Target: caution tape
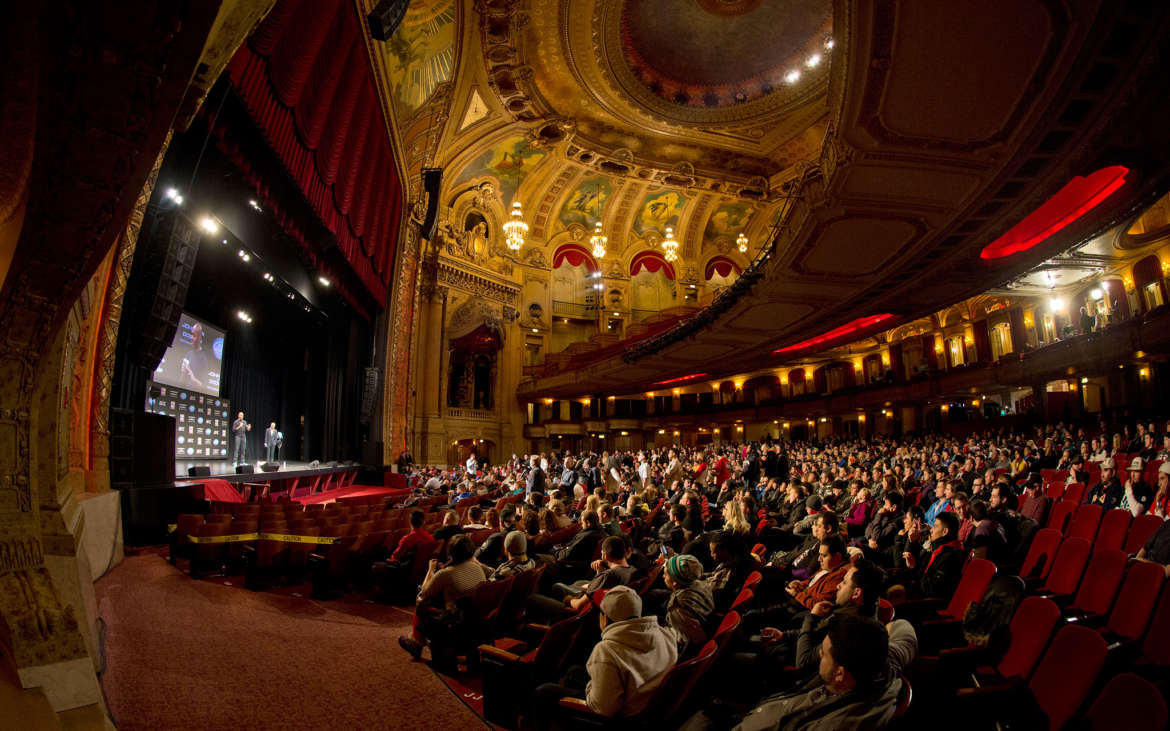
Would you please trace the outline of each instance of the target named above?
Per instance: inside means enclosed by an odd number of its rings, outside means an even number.
[[[250,533],[215,536],[202,536],[189,535],[188,540],[195,544],[210,544],[244,542],[259,540],[266,540],[289,543],[297,543],[330,545],[342,539],[342,537],[330,536],[307,536],[256,532]]]

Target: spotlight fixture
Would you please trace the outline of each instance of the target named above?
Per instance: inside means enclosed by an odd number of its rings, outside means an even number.
[[[318,281],[322,286],[327,288],[331,286],[331,280],[323,276],[319,276]]]
[[[274,277],[270,273],[266,272],[263,274],[263,278],[267,281],[272,282],[274,281]]]
[[[253,319],[248,312],[242,310],[238,310],[236,314],[237,318],[245,323],[250,324],[253,322]]]
[[[215,234],[218,230],[218,225],[215,220],[208,216],[203,216],[199,222],[199,227],[209,234]]]
[[[263,209],[255,199],[250,199],[248,203],[250,207],[254,210],[261,213]]]
[[[227,240],[228,239],[223,239],[221,243],[226,245],[228,243]]]
[[[784,81],[789,84],[795,84],[800,78],[800,71],[796,69],[793,69],[786,73],[784,77]]]
[[[183,197],[176,188],[170,187],[165,192],[165,197],[173,202],[177,205],[181,205],[185,199]]]
[[[835,44],[833,38],[827,38],[824,43],[824,48],[827,50],[832,50]]]
[[[821,62],[822,58],[820,54],[812,54],[806,61],[806,66],[809,68],[815,68]]]
[[[245,263],[250,261],[250,255],[246,253],[242,255],[242,259]]]

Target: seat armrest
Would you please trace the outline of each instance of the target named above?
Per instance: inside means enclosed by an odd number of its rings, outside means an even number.
[[[547,624],[535,623],[527,623],[525,627],[526,630],[539,633],[547,633],[551,627]]]
[[[488,644],[483,644],[478,647],[480,653],[481,659],[492,659],[504,663],[516,663],[520,661],[520,655],[500,649]]]
[[[565,697],[559,700],[559,705],[563,708],[573,710],[578,712],[592,714],[593,712],[589,707],[585,699],[570,697]]]

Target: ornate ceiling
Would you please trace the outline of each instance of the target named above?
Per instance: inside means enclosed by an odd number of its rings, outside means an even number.
[[[630,388],[691,372],[778,366],[772,351],[863,317],[892,312],[905,323],[1008,281],[1124,217],[1165,186],[1165,134],[1157,127],[1167,95],[1151,69],[1166,42],[1166,7],[1139,21],[1124,4],[1029,0],[989,7],[979,0],[932,3],[703,0],[414,0],[401,32],[388,44],[372,44],[375,64],[413,180],[424,166],[444,168],[440,218],[459,213],[456,201],[490,181],[496,226],[513,200],[522,201],[531,232],[521,261],[546,263],[560,241],[582,241],[600,216],[611,245],[603,271],[619,273],[639,251],[656,247],[668,225],[680,238],[680,280],[695,277],[714,256],[726,256],[745,269],[766,243],[770,251],[738,292],[683,333],[669,333],[629,354],[521,386],[526,396],[567,396]],[[1115,163],[1137,172],[1092,218],[1027,252],[991,262],[979,260],[980,249],[1040,205],[1072,177]],[[742,231],[752,240],[747,256],[738,255],[731,242]]]

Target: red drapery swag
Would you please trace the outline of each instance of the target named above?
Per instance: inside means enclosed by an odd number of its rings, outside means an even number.
[[[719,256],[715,256],[707,264],[705,270],[705,280],[709,280],[715,275],[722,277],[727,277],[733,270],[738,274],[742,273],[741,268],[733,261],[727,257]]]
[[[675,271],[673,266],[660,254],[656,252],[644,251],[635,256],[631,263],[630,272],[631,277],[637,275],[643,267],[652,274],[662,269],[669,280],[675,280]]]
[[[583,247],[575,244],[566,244],[559,247],[554,254],[553,263],[553,269],[561,267],[562,263],[566,263],[570,266],[575,267],[585,264],[590,271],[598,271],[598,267],[595,261]]]
[[[249,114],[324,226],[334,234],[338,248],[372,297],[384,307],[394,262],[395,242],[403,204],[402,187],[395,164],[392,145],[361,34],[361,26],[352,3],[341,0],[281,0],[228,65],[229,78]],[[279,201],[266,201],[270,207],[279,208]]]

